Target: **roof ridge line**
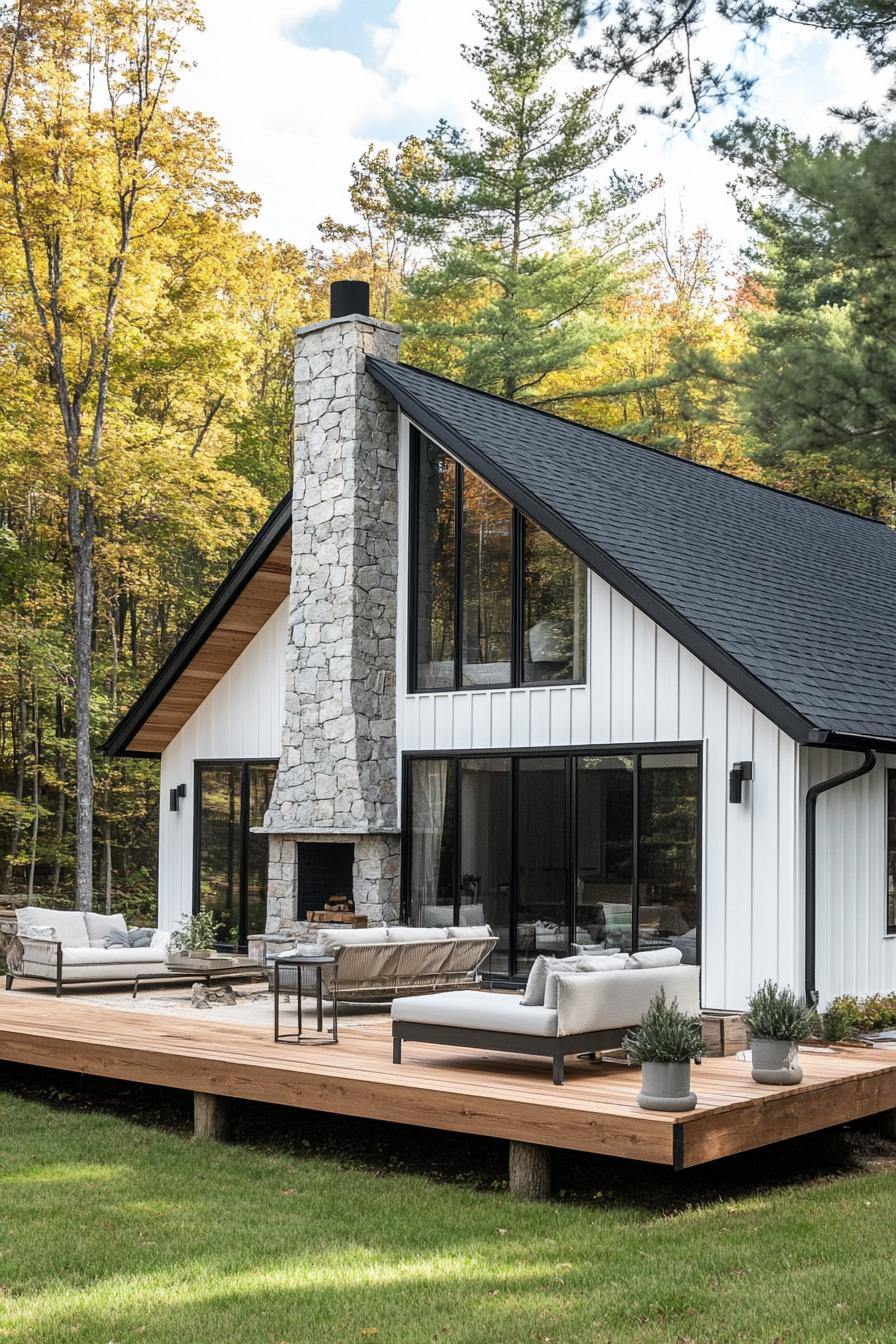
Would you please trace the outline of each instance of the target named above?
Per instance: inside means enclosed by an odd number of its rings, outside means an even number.
[[[752,486],[779,496],[824,509],[867,523],[889,528],[885,521],[836,505],[813,499],[808,496],[760,481],[753,481],[720,468],[671,453],[657,447],[629,439],[612,431],[594,427],[527,403],[514,401],[499,394],[475,388],[405,361],[399,361],[397,367],[404,368],[470,393],[496,401],[500,404],[538,414],[558,423],[611,439],[623,446],[647,452],[671,461],[717,475],[745,486]],[[373,363],[391,363],[368,356]]]

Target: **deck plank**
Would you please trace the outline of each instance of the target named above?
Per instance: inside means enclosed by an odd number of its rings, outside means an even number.
[[[295,1107],[502,1138],[663,1164],[691,1166],[896,1107],[896,1055],[881,1051],[803,1052],[804,1081],[795,1088],[764,1087],[753,1083],[747,1065],[732,1058],[707,1059],[692,1073],[699,1106],[686,1116],[646,1112],[637,1107],[640,1070],[569,1060],[565,1087],[553,1087],[547,1062],[527,1057],[409,1043],[401,1067],[392,1064],[388,1021],[341,1023],[338,1047],[305,1048],[273,1043],[268,1029],[204,1017],[158,1016],[16,990],[0,993],[0,1060]]]

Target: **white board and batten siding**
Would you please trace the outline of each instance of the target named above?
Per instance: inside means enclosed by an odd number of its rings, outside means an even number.
[[[679,742],[700,744],[703,753],[702,920],[702,1000],[705,1008],[741,1009],[752,987],[766,977],[799,987],[802,962],[801,938],[802,910],[798,903],[798,745],[596,573],[589,576],[588,670],[585,686],[406,694],[407,551],[400,567],[398,662],[400,752],[636,745]],[[754,762],[754,783],[745,787],[742,804],[728,803],[728,772],[740,759]],[[408,535],[407,495],[402,491],[402,547]],[[401,445],[406,463],[409,439],[405,431]]]
[[[873,772],[819,796],[817,807],[816,911],[817,915],[816,981],[822,1006],[841,993],[864,995],[896,989],[896,937],[887,933],[887,809],[886,770],[896,768],[896,755],[880,756]],[[861,753],[802,748],[800,795],[803,799],[808,786],[855,768],[861,762]]]
[[[161,760],[159,850],[159,925],[170,929],[192,908],[193,886],[194,762],[200,760],[280,759],[284,708],[288,599],[281,604],[163,752]],[[183,783],[188,791],[175,814],[168,809],[169,789]]]

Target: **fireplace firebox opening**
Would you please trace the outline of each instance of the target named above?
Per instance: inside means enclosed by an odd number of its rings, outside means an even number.
[[[329,909],[354,910],[353,883],[354,844],[345,842],[297,842],[296,885],[296,920],[306,920],[310,911]]]

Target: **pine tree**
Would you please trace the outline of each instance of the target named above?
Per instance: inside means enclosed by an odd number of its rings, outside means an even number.
[[[759,307],[750,324],[753,347],[734,371],[742,386],[746,424],[765,447],[766,460],[783,465],[795,455],[824,456],[826,464],[891,477],[896,460],[896,326],[894,303],[896,240],[896,131],[867,124],[856,141],[830,135],[817,145],[768,124],[739,122],[719,143],[744,172],[739,188],[741,208],[756,234],[755,274],[769,301]]]
[[[625,146],[630,136],[616,112],[604,117],[597,108],[599,89],[590,86],[561,96],[551,84],[570,55],[571,29],[563,0],[491,0],[481,17],[482,44],[463,50],[464,58],[487,79],[488,98],[473,104],[482,125],[473,135],[441,121],[426,142],[428,171],[423,184],[392,174],[385,179],[389,198],[401,218],[428,222],[435,239],[433,261],[408,278],[409,346],[425,345],[433,362],[475,386],[537,403],[540,386],[549,375],[575,367],[600,333],[603,307],[624,281],[629,247],[637,231],[626,209],[642,190],[638,181],[613,173],[605,191],[596,190],[592,174]]]

